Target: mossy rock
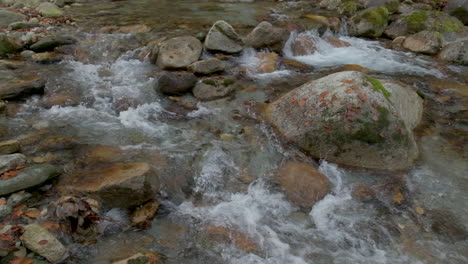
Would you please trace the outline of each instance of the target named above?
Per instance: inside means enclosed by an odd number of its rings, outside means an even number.
[[[8,56],[9,54],[13,54],[19,50],[20,49],[19,45],[5,35],[0,35],[0,58]]]
[[[408,29],[408,33],[416,33],[425,30],[437,31],[442,33],[447,32],[461,32],[464,28],[463,24],[456,18],[448,15],[442,12],[437,11],[419,10],[411,13],[403,18],[407,25]]]
[[[351,27],[354,34],[358,36],[365,37],[377,38],[381,36],[387,26],[389,17],[389,10],[385,7],[378,7],[364,10],[360,12],[351,18],[352,23]]]

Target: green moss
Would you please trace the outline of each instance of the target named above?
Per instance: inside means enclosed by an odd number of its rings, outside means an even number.
[[[356,2],[354,1],[347,1],[343,4],[342,8],[343,10],[343,14],[348,15],[348,16],[353,15],[357,12],[358,8],[358,6]]]
[[[374,91],[382,93],[386,99],[390,102],[390,98],[391,94],[381,83],[379,80],[369,76],[366,76],[366,80],[372,84],[373,88]]]
[[[408,30],[411,32],[418,32],[424,30],[426,25],[425,24],[429,17],[428,12],[425,10],[419,10],[421,11],[416,11],[411,13],[410,15],[405,17],[405,21],[408,25]]]
[[[226,87],[231,85],[235,83],[235,79],[229,78],[227,80],[226,78],[223,82],[223,86],[224,86]]]
[[[216,81],[211,79],[206,79],[202,81],[203,83],[208,85],[215,86],[216,86]]]
[[[381,7],[377,8],[371,9],[362,14],[362,17],[371,23],[376,26],[380,26],[386,23],[387,23],[389,13],[387,8],[385,7]]]
[[[385,141],[385,138],[381,136],[381,132],[390,125],[389,117],[388,119],[389,112],[386,108],[382,107],[377,107],[377,111],[379,112],[379,117],[377,121],[373,122],[368,122],[361,120],[360,121],[362,124],[362,128],[353,134],[351,138],[357,140],[371,144],[381,143]]]
[[[400,5],[399,1],[393,1],[385,3],[385,7],[387,8],[390,13],[396,13],[394,12],[398,11],[399,3]]]
[[[446,18],[438,20],[435,21],[433,27],[432,25],[431,30],[437,31],[440,32],[459,32],[463,30],[463,25],[456,20],[450,17]]]
[[[6,56],[7,54],[11,54],[16,52],[18,50],[18,46],[14,43],[9,38],[4,35],[0,35],[0,57]]]

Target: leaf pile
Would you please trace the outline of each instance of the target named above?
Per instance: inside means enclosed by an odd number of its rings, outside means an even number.
[[[10,252],[8,251],[13,251],[17,250],[16,243],[16,242],[23,233],[25,229],[21,226],[14,226],[9,229],[9,230],[5,232],[0,234],[0,250]]]

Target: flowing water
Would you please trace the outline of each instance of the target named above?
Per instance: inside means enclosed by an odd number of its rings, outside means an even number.
[[[154,67],[149,61],[139,60],[138,35],[77,33],[88,55],[86,60],[71,59],[48,67],[47,94],[42,98],[33,97],[20,105],[18,114],[7,122],[17,136],[29,137],[31,132],[70,138],[83,145],[106,145],[119,147],[129,153],[128,160],[147,162],[164,171],[161,175],[161,200],[163,207],[149,230],[111,230],[95,245],[84,249],[77,246],[74,259],[82,263],[106,263],[123,243],[127,246],[139,243],[164,255],[167,263],[337,263],[468,263],[467,241],[436,233],[428,228],[425,218],[414,212],[416,206],[447,216],[447,226],[466,225],[468,213],[468,166],[466,160],[466,81],[460,73],[468,70],[460,66],[434,67],[435,62],[426,57],[387,49],[378,42],[337,35],[353,45],[345,48],[333,48],[311,30],[318,43],[318,51],[308,56],[292,57],[288,42],[284,49],[285,56],[316,67],[313,72],[303,73],[281,68],[270,74],[256,74],[257,51],[247,49],[232,60],[248,69],[248,76],[239,81],[245,87],[254,85],[255,89],[238,89],[233,97],[207,102],[197,102],[189,95],[180,98],[192,107],[186,108],[155,91]],[[277,95],[307,81],[327,74],[346,64],[356,64],[370,69],[378,77],[405,80],[426,97],[426,112],[419,142],[421,157],[408,172],[388,173],[339,167],[326,161],[316,161],[307,157],[294,147],[283,143],[259,117],[254,105],[274,99]],[[273,3],[242,4],[183,1],[142,1],[114,2],[82,6],[72,10],[80,19],[93,18],[97,24],[147,23],[155,28],[151,35],[162,36],[170,29],[182,32],[194,32],[206,30],[195,26],[188,28],[170,22],[177,20],[197,25],[225,18],[230,22],[255,25],[255,17],[266,13]],[[287,160],[305,161],[318,167],[332,182],[332,192],[306,213],[292,204],[270,182],[272,172]],[[375,201],[364,203],[352,198],[351,189],[360,183],[380,190]],[[72,94],[80,104],[60,107],[43,105],[46,99],[60,93]],[[403,208],[392,205],[393,186],[401,189],[409,202]],[[128,221],[125,210],[111,209],[106,216],[123,222]],[[86,10],[104,10],[98,15],[89,15]],[[433,89],[436,82],[442,83],[439,90]],[[164,157],[164,162],[155,161],[156,157]],[[286,17],[275,12],[274,17]]]

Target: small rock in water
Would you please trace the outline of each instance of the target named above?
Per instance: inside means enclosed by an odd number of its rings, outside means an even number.
[[[441,51],[437,57],[441,59],[452,63],[458,63],[464,65],[468,65],[468,40],[464,40],[466,41],[461,41],[449,44],[443,47]]]
[[[207,35],[204,44],[207,50],[218,51],[228,53],[237,53],[243,50],[243,44],[241,39],[233,27],[226,22],[222,20],[215,23],[210,30]]]
[[[54,36],[49,36],[42,39],[34,44],[30,46],[30,49],[35,52],[38,52],[51,51],[56,47],[63,45],[69,45],[74,44],[78,41],[74,37],[63,35],[58,35]]]
[[[441,48],[440,33],[431,31],[423,31],[409,36],[405,39],[403,43],[403,47],[411,51],[419,53],[430,54],[437,54]]]
[[[60,62],[62,59],[63,61],[63,56],[59,54],[52,52],[44,52],[42,53],[37,53],[32,55],[31,57],[34,62],[44,64],[48,64]]]
[[[216,58],[208,58],[210,59],[201,60],[193,63],[187,68],[191,71],[196,74],[210,74],[224,71],[226,67],[226,62]]]
[[[352,44],[346,41],[340,40],[339,38],[335,37],[328,37],[324,39],[326,40],[325,41],[332,45],[332,46],[337,48],[344,47],[348,47]]]
[[[191,64],[199,59],[203,48],[202,43],[196,38],[192,36],[181,36],[183,37],[178,37],[167,40],[161,43],[158,54],[157,65],[164,69],[172,69],[185,68]]]
[[[21,170],[21,172],[14,177],[7,180],[0,181],[0,195],[4,195],[38,185],[42,183],[51,178],[58,176],[62,172],[58,167],[48,164],[43,165],[34,165]]]
[[[218,99],[224,97],[228,95],[235,90],[236,86],[235,84],[235,80],[227,78],[225,79],[205,79],[201,81],[197,82],[193,90],[194,96],[202,100],[213,100]]]
[[[375,191],[367,186],[363,185],[358,185],[353,188],[352,193],[353,198],[360,201],[368,201],[373,199],[377,196],[376,195]]]
[[[149,26],[142,24],[136,24],[138,25],[123,26],[113,32],[113,33],[128,34],[146,33],[152,30],[151,29]]]
[[[261,53],[257,55],[256,54],[256,58],[259,60],[258,67],[258,72],[261,73],[271,73],[277,70],[277,64],[279,57],[279,55],[275,53]]]
[[[131,217],[131,222],[135,225],[141,227],[147,227],[151,225],[151,222],[155,215],[160,205],[157,201],[153,200],[153,201],[148,202],[134,211]]]
[[[162,71],[158,76],[158,80],[155,88],[164,94],[173,95],[178,95],[189,92],[195,85],[198,80],[194,74],[187,72],[174,72]]]
[[[25,231],[22,236],[22,240],[26,247],[32,251],[40,255],[45,258],[49,261],[54,263],[62,260],[65,256],[67,252],[67,248],[51,233],[46,229],[36,224],[33,224],[25,226]]]
[[[19,152],[21,148],[19,141],[15,140],[7,140],[9,141],[4,141],[0,142],[0,155],[13,154],[11,153]]]
[[[291,45],[292,52],[294,56],[303,56],[308,55],[314,53],[317,49],[315,42],[311,36],[306,34],[301,33],[296,37]]]
[[[24,50],[26,51],[23,51],[19,54],[24,58],[31,58],[35,53],[34,51],[28,50]]]
[[[306,209],[310,209],[317,202],[324,198],[330,191],[330,183],[327,177],[321,173],[314,167],[306,163],[298,162],[288,162],[276,171],[275,182],[278,184],[288,200],[300,207]]]
[[[419,206],[415,208],[415,211],[420,215],[424,215],[425,213],[425,209],[421,207],[419,207]]]
[[[0,35],[0,58],[5,57],[16,52],[20,49],[20,45],[10,38],[5,35]],[[1,13],[1,9],[0,11]]]
[[[245,41],[246,45],[258,49],[269,48],[276,52],[281,52],[289,36],[289,32],[286,29],[275,27],[268,22],[264,21],[257,25],[251,33],[247,36]]]

